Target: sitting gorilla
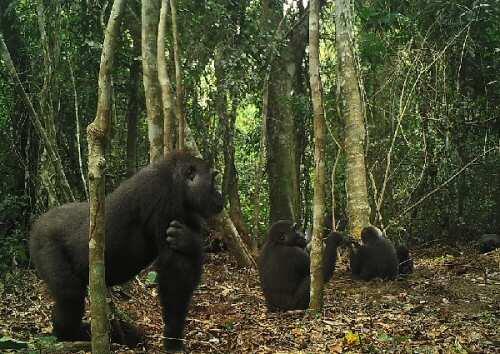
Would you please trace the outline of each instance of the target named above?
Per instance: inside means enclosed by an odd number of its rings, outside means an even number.
[[[370,280],[374,278],[391,279],[395,279],[398,274],[398,260],[395,248],[391,241],[387,240],[383,235],[380,229],[373,226],[367,226],[361,232],[362,245],[354,245],[351,249],[351,255],[350,266],[352,274],[355,279]]]
[[[485,253],[490,252],[500,247],[500,236],[496,234],[483,234],[479,239],[479,243],[480,253]]]
[[[398,245],[396,248],[396,252],[398,260],[398,271],[399,275],[403,275],[404,276],[413,273],[414,267],[413,259],[411,257],[408,247],[407,247],[403,245]]]
[[[201,276],[203,256],[201,234],[201,226],[205,219],[220,212],[223,207],[222,197],[215,185],[215,172],[202,160],[184,152],[173,152],[162,161],[146,167],[124,182],[106,198],[106,238],[105,242],[106,284],[110,286],[123,283],[131,279],[155,260],[158,267],[159,294],[163,312],[165,344],[166,350],[179,350],[183,348],[182,338],[185,321],[192,294]],[[47,284],[55,303],[53,314],[54,333],[59,340],[88,340],[82,324],[89,269],[89,203],[83,202],[68,204],[52,209],[40,217],[32,227],[30,241],[30,253],[38,273]]]
[[[299,232],[291,221],[283,220],[274,223],[269,230],[267,240],[262,249],[258,262],[261,285],[266,301],[267,306],[270,311],[305,309],[309,307],[310,285],[310,257],[306,249],[306,240],[303,234]],[[340,233],[333,232],[328,235],[325,248],[323,274],[326,283],[331,277],[335,267],[338,246],[344,241]]]

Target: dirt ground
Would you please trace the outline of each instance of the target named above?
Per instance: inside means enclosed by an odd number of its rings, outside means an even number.
[[[257,274],[251,271],[238,268],[227,254],[208,255],[203,279],[193,299],[185,333],[187,351],[195,353],[444,353],[500,353],[500,250],[486,255],[480,255],[469,250],[450,247],[434,246],[421,248],[413,251],[416,267],[415,272],[406,279],[389,282],[376,281],[364,282],[351,280],[342,259],[332,281],[326,286],[325,305],[322,315],[299,311],[284,313],[269,313],[266,309]],[[32,270],[19,269],[8,276],[0,287],[0,337],[35,343],[51,333],[50,315],[51,301],[43,284]],[[115,299],[118,307],[125,310],[146,335],[144,344],[133,350],[123,347],[115,348],[115,353],[162,353],[162,323],[156,288],[146,284],[145,274],[134,281],[131,287]]]

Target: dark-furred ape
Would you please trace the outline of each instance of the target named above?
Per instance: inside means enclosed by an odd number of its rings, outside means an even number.
[[[159,294],[163,312],[165,344],[166,350],[179,350],[183,348],[182,338],[185,321],[192,294],[201,277],[203,256],[201,234],[201,225],[205,219],[220,212],[223,208],[222,197],[215,184],[215,173],[206,162],[185,152],[173,152],[162,161],[144,168],[122,184],[106,198],[106,243],[105,247],[106,273],[106,284],[110,286],[123,283],[131,279],[155,260],[158,266]],[[53,314],[54,334],[61,340],[84,340],[89,338],[82,325],[82,320],[89,269],[88,249],[89,226],[89,204],[85,202],[67,204],[49,211],[40,217],[32,227],[30,241],[30,253],[38,273],[47,284],[55,303]]]
[[[282,311],[308,308],[310,295],[310,258],[306,248],[306,240],[303,234],[297,230],[295,224],[287,220],[282,220],[274,223],[269,230],[266,242],[261,251],[258,263],[261,286],[266,300],[266,305],[270,311]],[[341,234],[333,232],[327,236],[324,257],[323,275],[326,283],[331,277],[335,267],[338,246],[344,241]]]
[[[399,275],[405,276],[410,274],[413,273],[414,267],[414,263],[412,258],[408,247],[404,245],[398,245],[396,248],[396,252],[398,260],[398,271]]]
[[[395,248],[391,241],[386,239],[383,235],[381,230],[373,226],[367,226],[361,232],[362,245],[353,245],[351,251],[351,256],[350,265],[353,278],[357,279],[368,280],[375,278],[388,279],[392,280],[396,278],[398,274],[398,260]]]

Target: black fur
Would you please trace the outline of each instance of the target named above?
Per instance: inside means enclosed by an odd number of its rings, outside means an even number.
[[[267,240],[262,249],[258,262],[261,285],[266,301],[267,306],[270,311],[305,309],[309,307],[310,277],[310,258],[306,248],[306,240],[303,234],[299,232],[291,221],[282,220],[274,223],[269,230]],[[338,233],[331,233],[327,236],[324,258],[325,263],[323,273],[326,282],[330,279],[334,271],[336,260],[336,250],[343,240],[342,236]]]
[[[181,350],[184,324],[190,299],[201,275],[202,252],[201,241],[201,224],[204,219],[221,211],[223,206],[221,194],[215,187],[215,175],[207,163],[184,152],[171,153],[164,161],[146,167],[124,182],[106,198],[106,284],[110,286],[128,281],[156,259],[158,264],[160,300],[163,308],[165,346],[167,350]],[[37,220],[31,229],[30,248],[32,259],[40,275],[46,282],[55,302],[53,323],[55,335],[61,340],[79,340],[85,338],[81,323],[88,280],[89,205],[85,202],[67,204],[49,211]]]
[[[500,247],[500,236],[496,234],[483,234],[479,239],[479,248],[481,253],[486,253],[495,250],[495,249]]]
[[[391,279],[396,279],[398,272],[398,261],[395,248],[391,241],[387,240],[379,229],[373,226],[368,226],[362,230],[361,235],[362,245],[356,245],[352,248],[350,264],[352,274],[355,279],[369,280],[374,278]]]
[[[408,247],[407,247],[403,245],[398,245],[396,248],[396,252],[398,260],[398,271],[399,275],[408,275],[412,273],[413,273],[414,267],[414,263],[412,258],[411,257]]]

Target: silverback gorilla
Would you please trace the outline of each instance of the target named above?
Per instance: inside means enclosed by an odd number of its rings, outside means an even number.
[[[399,264],[395,248],[391,241],[387,240],[383,235],[381,230],[373,226],[367,226],[361,232],[362,245],[354,245],[352,249],[350,264],[352,274],[354,278],[359,278],[363,280],[370,280],[374,278],[390,279],[392,280],[396,278],[398,274],[398,266]]]
[[[306,240],[303,234],[299,232],[291,221],[283,220],[274,223],[268,233],[267,240],[262,249],[258,262],[261,285],[266,301],[267,306],[270,311],[283,311],[299,309],[307,309],[309,305],[310,287],[310,259],[306,248]],[[323,276],[326,282],[331,278],[336,262],[336,249],[344,241],[340,233],[332,232],[327,236],[324,258]]]
[[[163,312],[165,344],[167,350],[177,351],[183,348],[182,338],[185,321],[192,294],[201,276],[203,255],[201,237],[201,224],[204,219],[221,212],[223,206],[222,197],[215,185],[215,173],[207,163],[184,152],[173,152],[162,161],[144,168],[122,184],[106,198],[106,284],[110,286],[128,281],[156,259],[158,268],[159,293]],[[82,340],[89,336],[83,330],[82,321],[88,276],[89,203],[84,202],[68,204],[52,209],[38,219],[32,227],[30,241],[30,253],[38,273],[47,284],[56,304],[53,313],[54,334],[61,340]]]

